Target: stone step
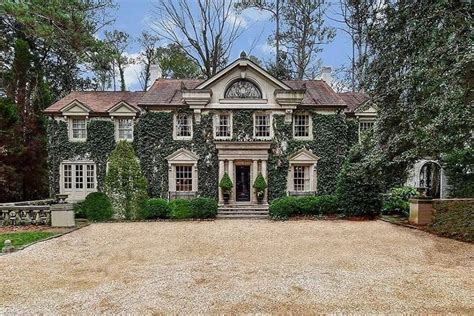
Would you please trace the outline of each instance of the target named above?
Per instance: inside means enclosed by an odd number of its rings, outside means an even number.
[[[247,214],[251,213],[260,214],[268,214],[268,210],[255,210],[251,209],[239,210],[234,209],[230,210],[228,209],[224,209],[222,210],[218,210],[218,213],[221,214],[231,214],[238,213]]]
[[[268,214],[219,214],[218,212],[217,218],[220,219],[267,219],[269,218]]]
[[[270,207],[267,205],[237,205],[233,204],[235,205],[219,205],[219,209],[261,209],[266,210]]]

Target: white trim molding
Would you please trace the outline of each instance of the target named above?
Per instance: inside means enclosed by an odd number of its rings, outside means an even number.
[[[168,175],[169,197],[170,199],[179,198],[189,198],[197,196],[198,186],[198,169],[197,164],[200,157],[186,149],[182,148],[165,158],[168,162]],[[177,184],[177,169],[180,167],[191,167],[191,185],[190,190],[183,190],[183,188],[179,188]]]
[[[319,157],[314,154],[310,151],[304,148],[299,150],[289,157],[289,165],[287,181],[287,189],[289,195],[313,195],[317,193],[317,164]],[[296,188],[295,185],[295,180],[294,175],[297,167],[298,168],[298,172],[302,174],[301,183],[302,187]]]

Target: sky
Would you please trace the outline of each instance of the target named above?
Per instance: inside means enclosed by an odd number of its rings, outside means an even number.
[[[253,44],[253,49],[250,53],[256,56],[262,61],[273,60],[272,49],[267,43],[267,39],[274,28],[274,23],[270,21],[270,15],[254,9],[250,9],[244,11],[238,18],[240,22],[243,32],[234,44],[230,55],[229,61],[237,59],[243,50],[248,53]],[[156,0],[116,0],[118,7],[115,12],[115,23],[107,29],[116,29],[129,33],[131,38],[136,39],[142,31],[153,29],[153,22],[156,17],[153,12]],[[350,40],[344,32],[338,29],[335,39],[330,43],[324,46],[320,56],[323,66],[329,66],[335,69],[349,62],[349,57],[351,53],[351,47]],[[126,69],[125,78],[128,90],[141,90],[137,78],[140,69],[140,65],[131,65]],[[332,0],[326,14],[326,23],[331,26],[336,27],[341,27],[341,25],[330,18],[337,19],[338,5],[339,0]],[[131,57],[136,57],[140,50],[139,44],[133,41],[127,52]]]

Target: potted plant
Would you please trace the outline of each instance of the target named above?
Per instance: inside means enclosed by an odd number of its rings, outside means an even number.
[[[231,191],[233,187],[233,185],[232,181],[229,176],[227,172],[226,171],[220,181],[219,186],[221,189],[223,194],[223,198],[225,203],[228,203],[229,199],[230,199]]]
[[[254,183],[253,186],[255,190],[257,198],[257,200],[260,204],[263,201],[265,193],[265,189],[267,188],[267,184],[262,174],[260,173],[259,173],[256,178]]]

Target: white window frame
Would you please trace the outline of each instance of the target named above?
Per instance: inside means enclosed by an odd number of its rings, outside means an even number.
[[[255,112],[253,116],[253,138],[255,139],[264,140],[268,140],[272,139],[273,135],[273,117],[272,113],[266,112]],[[256,122],[257,116],[268,116],[269,118],[269,135],[267,136],[256,136],[257,126],[256,127]]]
[[[293,184],[293,188],[292,186],[293,191],[298,192],[311,192],[311,181],[311,177],[312,169],[314,169],[314,165],[296,164],[295,163],[292,167],[293,179],[292,178]],[[299,169],[301,168],[303,173],[303,177],[302,178],[296,178],[295,176],[298,168]],[[295,185],[297,184],[295,183],[297,179],[302,182],[302,186],[303,185],[302,189],[301,189]]]
[[[216,113],[213,120],[214,124],[213,126],[214,132],[214,138],[220,140],[227,140],[232,139],[233,135],[233,118],[232,113],[228,112],[224,112],[220,113]],[[220,126],[220,116],[222,115],[227,115],[228,117],[228,127],[230,132],[229,136],[219,136],[218,133]]]
[[[294,113],[293,116],[293,138],[299,140],[311,140],[313,139],[312,122],[312,116],[308,113]],[[296,117],[299,116],[307,116],[308,118],[308,135],[306,136],[296,136]]]
[[[173,139],[176,140],[192,140],[193,136],[193,115],[188,113],[175,113],[173,117]],[[177,128],[178,116],[180,115],[186,115],[189,126],[190,136],[178,136],[177,133]]]
[[[87,160],[81,161],[67,161],[67,160],[60,163],[60,193],[69,195],[68,199],[75,200],[83,199],[90,193],[97,191],[97,165],[92,161]],[[81,181],[77,181],[78,179],[77,174],[81,168]],[[77,187],[79,183],[83,184],[81,188]],[[91,177],[93,181],[89,181]],[[92,187],[88,186],[92,183]],[[91,166],[93,170],[90,170]],[[68,174],[65,172],[71,172]],[[92,171],[92,174],[89,172]]]
[[[87,117],[79,116],[76,116],[68,118],[68,128],[69,140],[75,142],[83,142],[87,140],[87,127],[88,121]],[[74,121],[76,121],[77,120],[83,120],[84,122],[85,127],[84,130],[85,137],[74,137]]]
[[[195,192],[193,191],[194,179],[194,165],[192,164],[174,164],[173,166],[173,170],[175,175],[174,179],[175,183],[175,191],[178,192]],[[187,179],[191,180],[191,185],[188,190],[184,190],[180,189],[178,184],[178,180],[189,180]],[[188,168],[191,170],[187,171],[181,170],[181,174],[188,174],[189,172],[190,178],[186,177],[182,177],[178,178],[178,171],[184,168]],[[184,186],[188,186],[186,185],[181,185]]]
[[[115,127],[115,137],[116,141],[127,140],[125,141],[132,142],[134,138],[134,117],[120,116],[115,118],[114,117]],[[131,122],[131,138],[121,138],[120,135],[120,121],[123,120],[130,120]]]
[[[375,120],[370,120],[364,119],[366,120],[361,119],[363,120],[359,120],[358,125],[358,136],[359,142],[361,142],[361,138],[362,134],[371,129],[373,130],[375,126]],[[371,124],[371,128],[362,128],[363,123],[364,124]]]

